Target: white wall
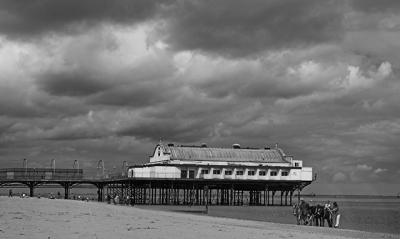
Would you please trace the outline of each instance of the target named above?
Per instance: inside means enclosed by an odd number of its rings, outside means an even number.
[[[312,169],[311,167],[303,167],[301,173],[301,180],[308,181],[312,181],[313,178]]]
[[[128,171],[128,177],[135,178],[151,178],[149,177],[156,178],[180,178],[180,169],[176,167],[155,166],[153,167],[134,168],[130,168]]]
[[[308,167],[300,169],[274,169],[262,167],[258,168],[248,168],[244,167],[232,168],[226,168],[217,166],[199,167],[186,167],[179,165],[181,166],[152,166],[140,168],[130,168],[128,171],[128,177],[139,178],[181,178],[181,170],[187,170],[187,178],[189,178],[189,170],[194,170],[195,172],[194,177],[200,179],[226,179],[249,180],[295,180],[312,181],[312,168]],[[222,174],[213,174],[213,169],[219,169]],[[206,169],[210,172],[207,174],[201,174],[201,170]],[[251,170],[255,170],[255,175],[252,176],[247,173]],[[232,175],[224,175],[227,170],[232,170]],[[288,176],[282,176],[282,171],[287,171],[289,172]],[[261,171],[266,171],[266,176],[260,176],[259,173]],[[277,176],[271,176],[271,171],[277,171]],[[236,171],[243,171],[243,175],[236,175]]]

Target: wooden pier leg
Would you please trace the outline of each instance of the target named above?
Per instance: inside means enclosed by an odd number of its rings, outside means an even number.
[[[222,205],[227,205],[227,190],[225,189],[223,189],[223,194]]]
[[[180,192],[180,188],[178,186],[176,194],[177,205],[181,204],[180,203],[180,194],[181,196]]]
[[[196,192],[195,203],[196,205],[200,205],[199,198],[199,189],[197,184],[196,188]]]
[[[274,198],[276,193],[275,189],[273,192],[272,190],[271,201],[271,205],[274,206]]]
[[[201,195],[202,193],[202,205],[206,205],[206,190],[204,189],[204,185],[203,187]]]
[[[165,190],[164,192],[164,186],[162,186],[161,189],[161,196],[160,194],[161,200],[161,204],[164,205],[165,204],[164,201],[165,197],[164,199]]]
[[[268,205],[266,203],[267,187],[266,189],[265,187],[264,192],[264,197],[263,198],[264,202],[264,206]]]
[[[177,197],[176,192],[177,190],[174,186],[173,191],[173,204],[176,205],[177,205]]]
[[[30,193],[30,197],[34,197],[34,185],[33,184],[29,186]]]
[[[104,198],[104,192],[103,194],[104,185],[100,184],[96,185],[98,189],[97,191],[98,197],[98,202],[102,202]]]
[[[148,186],[148,205],[150,205],[152,200],[152,188],[151,181]]]
[[[289,195],[290,201],[290,206],[294,205],[292,203],[293,190],[290,191],[290,197]]]
[[[157,197],[157,201],[159,205],[162,205],[162,186],[159,186],[161,187],[157,190],[158,192]]]
[[[154,189],[154,204],[158,205],[159,203],[160,205],[158,198],[159,193],[159,189],[157,188],[158,186],[155,188]]]
[[[152,204],[155,205],[157,204],[156,196],[157,194],[156,193],[156,189],[157,191],[156,187],[153,187],[152,192]]]
[[[285,206],[289,205],[287,203],[287,199],[289,191],[285,191]]]
[[[220,189],[217,188],[216,191],[216,204],[219,205],[220,203]]]
[[[169,205],[170,203],[170,188],[168,187],[166,187],[166,204]]]
[[[230,196],[229,199],[230,197],[229,204],[229,205],[233,205],[233,184],[230,190]]]
[[[144,196],[143,203],[143,204],[147,204],[147,200],[148,196],[147,193],[148,189],[148,185],[147,188],[145,184],[143,187]]]
[[[64,190],[65,194],[64,192],[64,198],[67,199],[69,198],[69,186],[71,186],[67,183],[65,184],[64,185]],[[32,197],[33,195],[33,190],[32,192]]]
[[[165,205],[166,203],[166,189],[164,185],[163,184],[162,191],[162,204]]]

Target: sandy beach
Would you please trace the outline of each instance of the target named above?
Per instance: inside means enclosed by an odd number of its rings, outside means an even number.
[[[399,235],[378,233],[373,233],[350,230],[340,230],[329,228],[321,228],[243,220],[195,215],[162,211],[146,210],[133,207],[118,206],[101,203],[66,200],[54,200],[43,198],[16,198],[0,197],[0,238],[136,238],[256,238],[367,238],[399,238]]]

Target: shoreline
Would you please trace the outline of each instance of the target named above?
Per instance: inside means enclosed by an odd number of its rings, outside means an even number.
[[[312,227],[239,219],[211,216],[203,214],[196,215],[179,212],[156,210],[125,206],[111,205],[103,203],[68,200],[54,200],[43,198],[16,198],[12,199],[0,197],[0,210],[1,214],[0,237],[6,238],[124,238],[140,236],[144,238],[193,238],[216,237],[220,239],[265,237],[272,238],[291,238],[295,237],[300,239],[315,238],[398,238],[398,234],[382,233],[375,233],[355,230]]]

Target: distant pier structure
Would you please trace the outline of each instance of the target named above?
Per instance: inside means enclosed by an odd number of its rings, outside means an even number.
[[[242,148],[237,143],[230,148],[213,148],[203,144],[199,146],[176,146],[172,144],[164,144],[160,142],[154,150],[149,163],[127,167],[127,178],[109,181],[107,185],[107,194],[112,197],[119,196],[123,202],[134,204],[188,205],[292,205],[294,192],[298,191],[298,198],[302,189],[313,181],[312,167],[304,167],[302,160],[296,160],[291,156],[287,155],[277,145],[273,148]]]
[[[34,195],[34,188],[40,185],[47,184],[57,184],[64,188],[65,198],[68,198],[71,186],[77,182],[80,182],[83,178],[83,169],[66,169],[46,168],[27,168],[6,168],[0,169],[0,187],[4,185],[16,183],[26,185],[29,189],[30,193],[29,194],[32,198]]]

